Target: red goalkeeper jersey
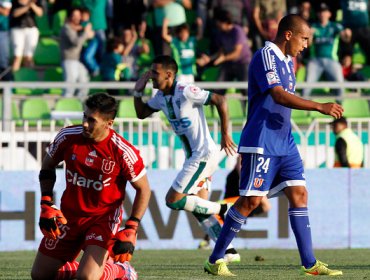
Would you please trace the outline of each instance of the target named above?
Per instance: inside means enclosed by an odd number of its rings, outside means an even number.
[[[82,136],[83,126],[72,126],[61,129],[61,130],[49,147],[48,154],[55,160],[59,162],[64,161],[65,165],[66,188],[61,199],[61,209],[66,216],[87,216],[100,215],[120,206],[124,200],[127,181],[134,182],[142,177],[146,172],[144,164],[138,150],[131,144],[111,129],[108,137],[99,143]]]

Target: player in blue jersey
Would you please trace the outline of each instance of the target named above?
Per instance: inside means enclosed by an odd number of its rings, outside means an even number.
[[[220,233],[221,226],[214,214],[224,215],[227,210],[227,204],[222,204],[208,200],[208,195],[210,188],[210,177],[218,167],[218,155],[219,149],[211,137],[203,110],[203,106],[212,104],[217,108],[221,124],[221,148],[229,155],[233,155],[236,150],[236,146],[228,132],[228,115],[225,97],[200,88],[192,84],[176,81],[176,75],[178,71],[178,65],[172,57],[162,54],[154,59],[150,70],[142,75],[135,84],[134,101],[137,117],[143,119],[161,110],[168,119],[174,132],[180,137],[186,157],[183,167],[173,182],[166,196],[166,203],[169,208],[176,210],[185,210],[193,213],[207,234],[215,241]],[[240,262],[240,256],[231,245],[226,247],[223,255],[225,262]],[[142,99],[142,92],[150,78],[153,83],[153,88],[158,89],[157,93],[145,103]]]
[[[290,121],[291,109],[295,109],[315,111],[338,118],[342,116],[343,109],[340,105],[333,103],[319,103],[303,99],[294,95],[296,84],[291,56],[295,57],[306,48],[310,34],[310,29],[307,23],[297,15],[287,15],[280,21],[276,38],[273,42],[266,42],[265,46],[256,52],[250,65],[248,93],[248,119],[241,136],[238,151],[242,157],[241,179],[239,188],[240,197],[228,212],[222,230],[211,255],[204,265],[204,270],[214,275],[227,276],[235,276],[229,270],[223,259],[224,249],[232,240],[245,222],[250,214],[260,203],[264,196],[272,197],[281,194],[285,194],[290,204],[289,213],[290,223],[295,236],[302,263],[301,273],[308,275],[342,275],[342,271],[329,269],[327,265],[317,260],[313,252],[307,206],[307,192],[303,164],[292,135]]]

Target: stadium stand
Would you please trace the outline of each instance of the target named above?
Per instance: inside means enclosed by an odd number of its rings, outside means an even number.
[[[46,100],[42,98],[30,98],[24,100],[21,106],[21,115],[22,119],[27,120],[29,121],[29,125],[32,126],[36,126],[37,124],[37,120],[42,120],[42,125],[45,126],[50,125],[51,117],[51,111],[48,104]]]
[[[61,63],[61,57],[59,43],[58,41],[52,38],[46,38],[46,37],[40,39],[36,48],[34,60],[36,65],[48,65],[59,66]]]
[[[118,110],[117,115],[118,118],[137,118],[136,113],[134,106],[134,101],[133,97],[128,97],[130,98],[125,98],[121,100],[120,101]]]
[[[370,117],[370,113],[368,101],[364,99],[356,98],[347,98],[342,101],[342,105],[344,109],[344,115],[348,118],[366,118]]]
[[[13,73],[14,79],[14,81],[19,82],[26,81],[35,82],[40,80],[40,79],[36,70],[32,68],[28,68],[22,67],[17,71]],[[16,88],[12,90],[14,94],[29,95],[36,95],[41,94],[45,91],[42,89],[32,89],[20,88]]]

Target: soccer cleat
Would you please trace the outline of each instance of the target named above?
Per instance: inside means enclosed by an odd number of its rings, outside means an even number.
[[[228,268],[224,259],[219,259],[213,264],[211,264],[207,259],[204,265],[204,271],[209,273],[210,274],[218,276],[234,277],[236,275],[230,272]]]
[[[225,254],[224,259],[225,263],[229,264],[230,263],[239,263],[241,260],[240,254],[236,253],[237,254]]]
[[[339,270],[332,270],[328,268],[328,264],[326,264],[318,260],[317,260],[315,264],[315,265],[308,269],[303,266],[301,268],[301,273],[305,275],[315,276],[317,275],[321,275],[336,276],[343,275],[343,272]]]
[[[224,260],[227,263],[225,264],[234,263],[239,263],[241,259],[240,254],[234,249],[236,248],[230,248],[225,251]]]
[[[119,280],[137,280],[138,278],[137,272],[135,270],[128,261],[126,261],[122,263],[120,262],[116,262],[114,263],[122,267],[125,273],[124,276]]]

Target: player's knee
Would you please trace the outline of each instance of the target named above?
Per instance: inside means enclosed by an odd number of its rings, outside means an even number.
[[[185,196],[180,199],[176,201],[171,200],[166,198],[166,203],[167,207],[168,207],[174,210],[183,210],[185,206],[186,202],[186,196]]]
[[[290,202],[290,206],[293,207],[306,207],[307,205],[308,194],[306,188],[302,187],[303,188],[295,188],[295,189],[292,196],[291,197]]]
[[[32,269],[31,272],[31,279],[34,280],[44,280],[53,279],[53,277],[47,276],[40,270],[34,269]]]

